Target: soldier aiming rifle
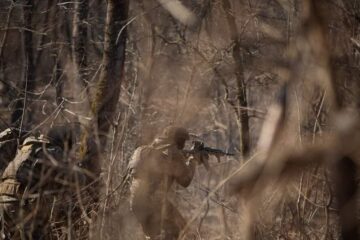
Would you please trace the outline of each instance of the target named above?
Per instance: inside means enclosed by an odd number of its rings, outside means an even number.
[[[208,163],[209,153],[219,157],[223,155],[232,155],[220,150],[206,147],[199,141],[194,142],[194,146],[189,150],[184,150],[185,143],[190,137],[188,131],[182,127],[166,127],[163,133],[150,144],[138,147],[135,151],[129,163],[126,175],[123,180],[122,189],[126,189],[129,184],[130,194],[130,206],[135,216],[141,225],[147,239],[175,240],[179,237],[180,233],[184,228],[186,224],[185,220],[172,202],[167,197],[172,185],[175,182],[186,188],[191,182],[194,176],[196,165],[203,163],[208,170]]]

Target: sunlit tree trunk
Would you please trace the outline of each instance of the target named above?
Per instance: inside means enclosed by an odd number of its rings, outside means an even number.
[[[97,86],[94,100],[92,106],[92,111],[95,117],[99,135],[101,146],[105,146],[106,140],[106,135],[113,122],[113,117],[120,94],[120,87],[122,79],[124,76],[124,67],[125,57],[126,39],[127,37],[125,25],[128,17],[128,0],[109,0],[107,4],[107,11],[104,42],[104,50],[102,62],[102,67]]]
[[[100,175],[100,170],[102,155],[106,149],[107,139],[107,135],[112,125],[115,121],[114,117],[117,104],[119,99],[121,83],[124,75],[125,52],[127,35],[126,28],[128,14],[129,0],[108,0],[107,7],[104,38],[104,49],[101,70],[95,92],[95,97],[92,101],[91,107],[93,118],[91,129],[85,132],[82,153],[82,159],[85,167],[93,173],[97,179]],[[93,187],[90,194],[92,195],[93,201],[98,202],[99,185],[97,182]],[[100,231],[100,236],[103,234]]]
[[[120,88],[124,73],[125,52],[127,35],[126,27],[125,26],[128,15],[128,8],[129,4],[128,0],[111,0],[107,2],[107,10],[104,37],[104,51],[101,65],[101,70],[97,85],[96,84],[95,96],[92,102],[91,110],[93,115],[92,130],[91,134],[87,134],[86,139],[87,145],[91,139],[99,139],[97,151],[92,155],[98,155],[90,162],[93,167],[88,169],[98,169],[100,164],[97,162],[100,152],[105,148],[107,140],[107,134],[113,122],[113,118],[114,114],[120,94]]]

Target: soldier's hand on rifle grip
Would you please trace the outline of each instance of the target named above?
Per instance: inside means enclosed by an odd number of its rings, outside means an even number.
[[[206,152],[202,151],[201,153],[200,151],[200,158],[202,162],[208,162],[209,158],[209,154]]]
[[[200,165],[200,164],[204,164],[205,167],[209,166],[208,162],[209,156],[209,154],[203,151],[197,151],[199,152],[195,152],[190,155],[188,161],[196,162],[196,163]]]
[[[200,141],[192,141],[192,143],[191,150],[195,152],[201,152],[199,151],[203,150],[204,146],[204,143]]]
[[[194,154],[193,155],[193,156],[195,160],[199,165],[203,164],[206,169],[209,169],[210,167],[208,162],[209,158],[209,156],[206,152],[202,151],[200,151]]]
[[[205,152],[200,152],[200,164],[201,162],[208,171],[210,168],[210,166],[208,162],[209,158],[209,154]]]

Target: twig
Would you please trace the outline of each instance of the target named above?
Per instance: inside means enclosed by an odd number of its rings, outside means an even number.
[[[360,50],[360,41],[354,38],[350,38],[350,40],[357,49],[359,52]]]
[[[198,217],[201,213],[201,210],[206,206],[207,202],[207,198],[210,198],[214,196],[218,190],[222,187],[233,177],[241,172],[242,172],[243,169],[252,162],[252,160],[256,158],[257,156],[257,154],[255,154],[242,165],[236,170],[232,173],[219,183],[218,184],[208,195],[202,202],[200,205],[198,210],[193,216],[187,223],[179,237],[179,240],[185,240],[185,235],[193,223]]]

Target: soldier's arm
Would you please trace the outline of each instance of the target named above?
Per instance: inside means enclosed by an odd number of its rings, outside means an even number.
[[[183,156],[181,159],[177,159],[177,166],[175,166],[174,170],[175,174],[174,175],[176,182],[183,186],[184,187],[188,187],[192,180],[194,176],[196,165],[197,163],[195,159],[193,158],[191,158],[186,161],[186,160]]]

